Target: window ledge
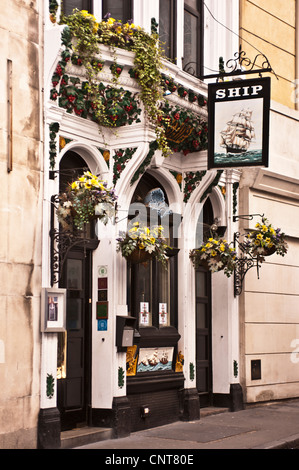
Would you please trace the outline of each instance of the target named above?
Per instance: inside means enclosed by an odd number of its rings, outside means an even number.
[[[173,389],[178,389],[183,388],[185,379],[182,372],[166,371],[162,371],[158,373],[156,372],[148,372],[140,373],[135,376],[131,376],[127,377],[127,390],[128,394],[157,391]]]
[[[134,338],[134,343],[138,343],[139,346],[144,347],[158,347],[175,346],[181,337],[176,328],[171,326],[158,328],[151,326],[153,327],[145,327],[139,329],[139,336]]]

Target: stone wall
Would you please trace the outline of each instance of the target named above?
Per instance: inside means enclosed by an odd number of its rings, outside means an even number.
[[[39,407],[40,329],[41,248],[42,156],[42,147],[40,97],[42,85],[41,80],[41,43],[42,39],[40,14],[41,2],[12,0],[2,5],[0,20],[1,47],[0,58],[1,75],[0,80],[0,95],[1,109],[5,110],[0,115],[0,171],[1,175],[0,206],[1,221],[0,240],[0,382],[1,386],[0,407],[0,448],[36,448],[36,432]],[[11,78],[12,102],[11,115],[7,104],[9,79],[7,71],[8,60],[10,61],[12,73]],[[11,166],[8,171],[9,139],[9,122],[11,122],[12,148],[12,159]]]
[[[294,92],[294,81],[296,77],[296,32],[295,28],[296,20],[296,4],[295,0],[289,0],[286,2],[282,0],[240,0],[240,31],[242,50],[246,51],[248,57],[253,61],[256,56],[260,53],[264,54],[268,59],[278,79],[272,73],[272,99],[289,107],[294,109],[295,103],[292,97]],[[257,64],[261,66],[262,62],[260,59]]]
[[[298,369],[299,324],[298,315],[298,303],[299,289],[297,280],[299,272],[299,236],[298,219],[299,215],[298,168],[296,164],[296,142],[295,135],[298,135],[299,117],[297,112],[272,102],[270,140],[269,169],[257,168],[243,170],[240,187],[240,214],[263,214],[275,228],[280,227],[286,234],[289,247],[288,253],[284,257],[274,254],[266,258],[259,271],[259,277],[254,267],[245,275],[244,293],[240,301],[242,368],[243,383],[247,402],[255,402],[298,397],[299,374]],[[252,361],[260,361],[261,373],[259,378],[251,378]],[[243,232],[249,226],[252,230],[256,223],[260,221],[259,217],[255,217],[251,222],[244,222]]]

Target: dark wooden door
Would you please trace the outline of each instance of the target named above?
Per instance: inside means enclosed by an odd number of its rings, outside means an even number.
[[[64,374],[58,381],[58,406],[61,416],[61,424],[62,430],[70,429],[78,426],[87,424],[90,399],[91,350],[91,316],[90,307],[91,289],[90,262],[91,256],[89,252],[84,253],[83,250],[71,252],[65,262],[63,283],[67,290],[66,317],[66,324],[64,364]]]
[[[196,272],[196,384],[200,399],[200,407],[212,406],[212,383],[211,332],[211,273],[203,268],[199,268]]]

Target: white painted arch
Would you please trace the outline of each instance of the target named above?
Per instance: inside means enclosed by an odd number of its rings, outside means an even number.
[[[109,171],[106,163],[100,151],[93,146],[87,143],[73,141],[69,143],[62,149],[57,158],[57,163],[59,168],[60,162],[67,152],[71,151],[75,152],[84,159],[91,172],[95,174],[107,177]]]

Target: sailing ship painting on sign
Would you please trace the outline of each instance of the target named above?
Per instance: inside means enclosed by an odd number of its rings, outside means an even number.
[[[227,154],[238,154],[246,153],[250,148],[251,141],[255,140],[255,132],[252,121],[252,111],[249,109],[245,110],[243,109],[239,112],[234,114],[231,120],[228,121],[224,129],[220,133],[220,146],[226,149]]]
[[[215,109],[217,113],[218,119],[215,125],[215,146],[214,161],[216,165],[228,165],[238,166],[246,164],[262,165],[262,138],[263,116],[263,102],[261,98],[254,101],[248,100],[230,103],[226,102],[216,103]]]
[[[214,85],[214,89],[209,88],[211,95],[209,106],[209,168],[215,168],[251,166],[268,166],[268,110],[265,111],[265,83],[249,85],[253,80],[245,80],[241,82],[230,82]]]

